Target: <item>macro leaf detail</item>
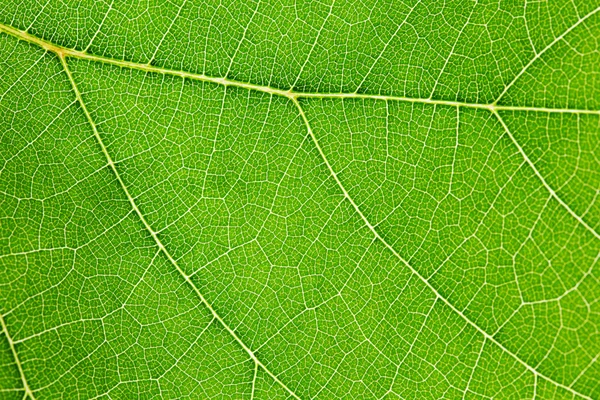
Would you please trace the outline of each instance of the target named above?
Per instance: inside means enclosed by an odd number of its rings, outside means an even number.
[[[176,1],[8,2],[0,5],[0,395],[1,399],[87,398],[398,399],[585,399],[600,398],[600,272],[600,4],[594,1],[519,2],[503,1],[241,2]]]

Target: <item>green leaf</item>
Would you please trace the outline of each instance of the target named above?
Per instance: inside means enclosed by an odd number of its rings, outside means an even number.
[[[91,398],[276,398],[471,399],[504,398],[568,399],[600,397],[600,5],[596,0],[520,1],[269,2],[22,1],[0,3],[0,395],[1,399]]]

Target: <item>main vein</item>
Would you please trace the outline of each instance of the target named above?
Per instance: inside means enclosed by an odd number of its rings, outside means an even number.
[[[300,398],[263,364],[216,312],[187,275],[180,267],[165,247],[140,211],[115,166],[82,99],[81,95],[66,62],[66,57],[70,57],[113,65],[125,68],[170,75],[227,86],[239,87],[288,98],[296,105],[310,135],[332,176],[344,194],[366,225],[378,239],[404,264],[433,291],[435,295],[491,342],[497,345],[535,375],[545,379],[575,395],[588,399],[588,397],[540,373],[505,347],[466,316],[446,299],[388,243],[382,238],[349,195],[325,156],[311,128],[308,120],[298,100],[300,98],[363,99],[397,101],[488,110],[496,116],[535,173],[542,181],[544,185],[562,206],[598,238],[598,234],[565,204],[548,185],[512,136],[497,111],[524,111],[554,113],[570,113],[600,115],[600,110],[537,107],[533,106],[516,106],[474,103],[435,99],[360,93],[319,93],[284,90],[267,86],[172,69],[90,54],[83,51],[63,47],[7,25],[0,24],[0,31],[22,40],[39,46],[58,55],[68,76],[76,96],[110,167],[135,212],[161,251],[190,286],[213,315],[247,353],[251,359],[295,398]],[[0,322],[9,342],[19,369],[26,392],[33,399],[32,391],[30,390],[11,342],[4,321],[0,315]]]
[[[258,367],[259,366],[290,394],[294,398],[299,399],[299,397],[288,387],[258,359],[254,353],[240,338],[230,326],[226,323],[205,298],[192,281],[190,276],[184,272],[163,244],[159,238],[137,206],[133,197],[130,193],[115,165],[97,129],[96,125],[87,109],[77,85],[70,71],[64,54],[59,53],[60,60],[67,75],[78,102],[81,107],[106,160],[128,200],[131,206],[139,218],[145,228],[149,233],[160,250],[189,285],[213,316],[244,350]]]
[[[562,388],[577,396],[591,400],[591,398],[576,391],[570,387],[560,383],[541,373],[521,359],[520,357],[512,352],[496,339],[472,321],[461,311],[452,304],[449,300],[442,296],[434,286],[422,275],[414,268],[382,237],[362,212],[356,203],[349,194],[340,180],[322,149],[299,102],[294,98],[295,104],[310,136],[317,150],[330,173],[345,197],[347,199],[368,228],[379,241],[432,291],[437,298],[444,302],[447,306],[461,317],[465,322],[473,327],[488,340],[496,345],[535,375],[541,377],[557,386]]]
[[[156,66],[89,54],[85,52],[60,46],[10,26],[0,24],[0,32],[4,32],[17,38],[39,46],[58,55],[62,59],[70,57],[98,62],[148,72],[165,74],[227,86],[233,86],[285,97],[295,102],[298,98],[343,99],[364,99],[407,102],[488,110],[496,116],[526,161],[533,169],[551,195],[578,221],[597,238],[600,238],[600,234],[588,224],[565,203],[547,183],[510,132],[500,116],[499,111],[526,111],[552,113],[571,113],[596,115],[600,116],[600,110],[553,108],[530,106],[522,106],[500,105],[496,104],[508,89],[515,82],[516,78],[507,86],[501,96],[492,103],[486,104],[464,102],[426,98],[416,98],[400,96],[357,93],[324,93],[296,92],[291,89],[284,90],[262,85],[237,81],[225,78],[212,77],[201,74],[175,70]],[[559,37],[561,39],[576,26],[600,10],[600,6]],[[556,39],[538,55],[536,59],[560,40]],[[518,74],[523,74],[527,67]],[[532,61],[526,65],[531,65]]]
[[[268,86],[238,81],[222,77],[213,77],[202,74],[177,70],[141,63],[90,54],[88,52],[63,47],[7,25],[0,24],[0,31],[25,41],[39,46],[62,57],[70,57],[113,65],[125,68],[170,75],[227,86],[231,86],[254,90],[291,99],[304,98],[313,98],[362,99],[399,101],[415,103],[445,105],[487,110],[492,111],[531,111],[551,113],[570,113],[600,115],[600,110],[561,108],[554,108],[531,106],[518,106],[476,103],[437,99],[351,92],[352,93],[331,93],[301,92],[290,89],[284,90]]]
[[[228,86],[233,86],[285,97],[295,102],[298,98],[343,99],[364,99],[407,102],[488,110],[497,117],[507,131],[507,128],[497,111],[530,111],[552,113],[570,113],[600,115],[600,110],[547,108],[543,107],[500,105],[493,104],[483,104],[424,98],[415,98],[399,96],[356,93],[322,93],[298,92],[291,90],[283,90],[272,87],[236,81],[225,78],[210,77],[206,75],[174,70],[155,66],[93,55],[86,52],[62,47],[25,32],[6,25],[0,24],[0,32],[4,32],[23,40],[37,45],[56,54],[62,59],[70,57],[104,63],[148,72],[165,74]],[[517,146],[520,152],[554,198],[579,222],[596,237],[600,239],[600,234],[588,224],[567,205],[546,182],[509,131],[508,133],[511,139]]]

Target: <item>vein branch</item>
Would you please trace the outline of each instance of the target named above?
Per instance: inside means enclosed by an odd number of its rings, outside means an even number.
[[[302,98],[339,99],[363,99],[395,101],[471,108],[488,110],[496,116],[519,151],[549,192],[564,208],[596,237],[600,239],[600,235],[569,207],[548,184],[518,143],[497,111],[512,111],[591,114],[600,116],[600,110],[547,108],[543,107],[500,105],[496,104],[534,61],[584,21],[600,10],[600,6],[578,21],[533,58],[505,88],[496,101],[490,104],[485,104],[423,98],[416,98],[388,95],[353,93],[322,93],[300,92],[233,80],[155,66],[90,54],[85,51],[65,48],[10,26],[0,24],[0,31],[43,48],[58,55],[71,84],[77,99],[89,123],[106,159],[118,182],[134,210],[160,250],[172,264],[218,321],[248,354],[257,367],[261,368],[296,399],[300,398],[265,366],[215,311],[191,280],[191,277],[184,272],[162,243],[139,209],[119,173],[101,138],[94,122],[84,103],[80,92],[67,65],[66,57],[70,57],[149,72],[164,74],[227,86],[232,86],[258,91],[288,98],[295,104],[313,142],[334,180],[370,231],[441,300],[491,342],[497,345],[535,375],[545,379],[577,396],[589,398],[567,386],[555,381],[539,372],[505,347],[466,316],[446,299],[388,243],[368,220],[348,193],[329,162],[320,145],[298,100]],[[32,392],[28,385],[15,349],[1,314],[0,323],[6,335],[21,375],[21,379],[27,395],[34,399]]]
[[[0,31],[22,40],[36,45],[61,57],[69,57],[112,65],[147,72],[170,75],[227,86],[232,86],[257,91],[288,98],[292,100],[300,98],[365,99],[417,103],[483,109],[491,111],[497,110],[554,113],[570,113],[600,115],[600,110],[561,108],[554,108],[531,106],[496,105],[496,102],[490,104],[466,102],[438,99],[362,93],[328,93],[296,91],[292,88],[285,90],[268,86],[238,81],[222,77],[215,77],[202,74],[178,70],[90,54],[85,51],[66,48],[55,44],[10,26],[0,24]]]
[[[560,35],[558,36],[543,49],[539,52],[535,52],[535,47],[534,50],[534,56],[515,76],[505,87],[504,89],[498,97],[492,104],[497,104],[504,96],[508,91],[519,79],[529,68],[529,67],[545,53],[553,47],[557,43],[561,41],[572,31],[578,26],[599,11],[600,11],[600,6],[599,6],[580,19],[574,24],[567,29]]]
[[[453,305],[449,300],[442,296],[432,284],[403,258],[378,232],[362,212],[356,203],[349,194],[340,180],[322,149],[305,113],[297,99],[292,99],[316,148],[328,170],[345,197],[351,204],[364,223],[377,239],[403,264],[425,284],[434,294],[439,299],[460,316],[466,323],[470,325],[483,335],[485,339],[496,345],[535,375],[541,377],[557,386],[562,388],[577,396],[587,399],[591,398],[578,392],[573,389],[550,378],[541,373],[521,359],[520,357],[508,349],[493,336],[488,333],[471,320],[460,310]]]
[[[522,147],[515,138],[504,121],[495,109],[493,113],[500,123],[508,136],[531,169],[541,182],[542,184],[550,194],[561,206],[565,208],[570,215],[574,218],[586,229],[590,232],[598,239],[600,239],[600,234],[595,229],[585,222],[585,220],[572,210],[572,209],[567,203],[562,200],[554,190],[546,181],[543,176],[535,166]]]
[[[25,392],[24,394],[24,398],[30,397],[32,400],[36,400],[26,378],[22,365],[15,347],[15,343],[10,335],[6,324],[3,316],[0,313],[0,324],[3,332],[4,332],[16,365],[19,372],[20,378]]]
[[[204,305],[206,306],[213,316],[243,349],[249,356],[257,366],[259,366],[273,379],[295,399],[300,398],[258,359],[254,353],[228,325],[206,299],[192,281],[190,275],[186,274],[163,244],[157,234],[152,228],[136,204],[134,198],[129,191],[118,171],[114,162],[111,157],[87,108],[83,100],[80,92],[66,61],[65,54],[59,53],[59,58],[71,84],[73,90],[97,141],[108,164],[133,209],[159,249],[174,267],[196,294]]]

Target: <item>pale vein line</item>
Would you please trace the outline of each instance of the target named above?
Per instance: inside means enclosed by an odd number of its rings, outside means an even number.
[[[18,85],[25,76],[40,62],[45,58],[46,54],[44,53],[33,63],[20,75],[19,75],[17,79],[14,79],[10,86],[2,93],[0,95],[0,103],[6,95],[11,92],[14,87]]]
[[[0,31],[30,43],[37,45],[62,57],[70,57],[142,71],[176,76],[184,78],[227,86],[232,86],[257,91],[288,98],[292,100],[300,98],[339,99],[363,99],[406,102],[414,103],[463,107],[467,108],[504,111],[524,111],[552,113],[571,113],[596,115],[600,116],[600,110],[557,108],[553,108],[530,106],[519,106],[486,104],[444,100],[387,95],[352,93],[331,93],[301,92],[290,90],[284,90],[268,86],[238,81],[226,78],[214,77],[201,74],[171,69],[95,55],[81,51],[62,47],[7,25],[0,24]]]
[[[493,343],[535,375],[538,375],[557,386],[562,388],[577,396],[591,400],[591,398],[578,392],[571,388],[544,375],[528,364],[480,327],[472,321],[457,308],[448,300],[440,294],[434,286],[405,260],[377,231],[362,212],[358,206],[351,197],[338,177],[322,149],[298,100],[294,98],[293,101],[296,106],[310,136],[316,148],[328,170],[340,189],[351,204],[364,223],[377,239],[387,248],[414,274],[441,300],[452,310],[465,320],[465,322],[473,327],[488,340]]]
[[[317,142],[302,108],[297,98],[343,99],[348,98],[400,101],[415,103],[463,107],[478,109],[485,109],[495,114],[505,126],[497,111],[524,111],[554,113],[571,113],[600,115],[600,110],[568,109],[522,106],[508,106],[492,104],[485,104],[394,96],[351,93],[314,93],[298,92],[227,79],[207,76],[203,74],[192,73],[89,54],[83,51],[65,48],[34,36],[10,26],[0,24],[0,31],[41,47],[58,55],[63,64],[95,135],[101,146],[110,166],[126,194],[132,206],[159,247],[194,290],[215,317],[244,349],[256,363],[293,396],[299,398],[257,359],[251,351],[214,311],[188,277],[179,267],[164,247],[139,210],[116,170],[115,166],[102,143],[95,126],[81,98],[66,64],[65,56],[108,64],[144,71],[171,75],[228,86],[233,86],[263,92],[288,98],[296,104],[313,140],[331,173],[342,190],[364,222],[377,238],[410,269],[442,300],[478,331],[533,373],[574,394],[586,398],[590,398],[543,375],[516,356],[470,320],[447,300],[439,295],[436,289],[404,260],[377,232],[350,197],[336,175]],[[599,6],[558,37],[524,68],[509,86],[542,54],[582,22],[600,10]],[[568,208],[572,214],[583,224],[583,220]],[[535,167],[536,175],[545,182]],[[507,91],[508,86],[498,99]],[[566,206],[560,199],[561,205]],[[598,234],[592,230],[597,238]]]
[[[523,17],[525,29],[529,42],[530,45],[535,56],[537,56],[537,50],[532,40],[528,24],[527,13],[527,6],[529,2],[529,0],[525,0]],[[576,16],[579,18],[579,15]]]
[[[153,53],[149,61],[148,60],[148,64],[151,64],[154,60],[164,40],[171,30],[175,22],[179,17],[183,8],[188,0],[183,0],[182,4],[179,7],[175,16],[172,20],[170,24],[162,36]]]
[[[396,29],[388,40],[384,45],[378,56],[377,56],[369,69],[361,81],[357,86],[356,92],[358,92],[361,88],[364,83],[370,75],[375,67],[378,63],[381,58],[386,51],[389,45],[396,37],[398,33],[405,24],[410,17],[415,8],[421,4],[421,1],[417,1],[414,5],[409,11],[406,15],[404,19],[398,25]]]
[[[19,358],[15,348],[14,343],[10,335],[5,322],[4,318],[0,313],[0,324],[8,342],[14,359],[18,369],[25,393],[24,398],[29,395],[32,400],[36,400],[28,383],[25,375]]]
[[[113,5],[115,0],[111,0],[111,2],[109,5],[108,9],[104,15],[97,29],[84,50],[85,52],[89,49],[99,33],[100,33],[102,29],[105,22],[105,21],[112,10]]]
[[[542,175],[532,162],[518,142],[514,137],[506,124],[497,111],[493,111],[494,114],[503,127],[506,133],[518,150],[522,156],[546,189],[559,204],[567,210],[570,215],[574,218],[598,239],[600,239],[600,234],[588,224],[563,201],[554,190],[546,181]]]
[[[416,357],[418,355],[413,352],[414,347],[416,344],[427,324],[435,306],[437,302],[437,299],[434,299],[420,327],[408,349],[400,362],[396,365],[396,369],[389,388],[386,393],[382,396],[380,400],[382,400],[389,394],[395,393],[393,390],[401,367],[412,352]]]
[[[329,8],[328,14],[324,19],[320,29],[318,31],[312,46],[309,51],[306,58],[297,75],[295,80],[289,89],[293,90],[295,88],[303,73],[304,69],[308,63],[317,44],[321,34],[328,20],[332,14],[334,5],[336,0],[333,0]]]
[[[128,189],[116,168],[116,166],[106,148],[94,122],[82,98],[81,94],[69,69],[64,54],[59,54],[61,62],[71,84],[76,97],[99,145],[109,165],[117,180],[133,209],[146,229],[149,233],[158,247],[179,273],[190,286],[202,302],[209,310],[215,319],[218,320],[223,327],[247,353],[254,362],[258,365],[276,382],[280,385],[294,398],[301,399],[289,388],[273,373],[266,367],[227,324],[217,313],[191,280],[189,275],[185,273],[162,243],[137,206],[134,199]]]
[[[257,378],[258,370],[258,365],[259,364],[255,363],[255,368],[254,368],[252,384],[251,391],[251,400],[253,400],[255,397],[256,382]]]
[[[600,11],[600,7],[598,7],[592,11],[579,20],[574,24],[567,29],[560,35],[557,37],[542,50],[538,53],[535,53],[535,56],[527,63],[513,79],[508,85],[506,85],[503,91],[493,103],[493,104],[497,104],[508,91],[523,74],[528,70],[530,66],[557,43],[561,41],[567,35],[582,23],[599,11]]]
[[[472,369],[468,380],[465,389],[461,398],[461,400],[465,400],[466,396],[469,391],[469,388],[473,378],[475,371],[477,368],[484,350],[486,342],[486,338],[484,338],[476,360],[473,369]],[[537,377],[536,375],[533,376]]]
[[[262,1],[258,0],[256,4],[254,11],[244,29],[240,40],[230,60],[229,66],[225,74],[226,78],[230,74],[233,64],[242,45],[246,38],[247,32],[250,27],[252,23],[254,18],[258,12],[261,2]]]
[[[471,10],[467,19],[461,30],[460,30],[450,51],[440,71],[432,89],[429,97],[432,98],[435,93],[439,83],[447,67],[450,60],[454,54],[457,44],[458,44],[463,33],[469,24],[474,12],[478,5],[478,0],[475,0],[475,4],[471,8]]]
[[[597,362],[600,356],[600,351],[588,364],[588,365],[584,367],[577,377],[573,380],[572,385],[575,385],[580,378],[586,374],[590,367],[591,368]]]

